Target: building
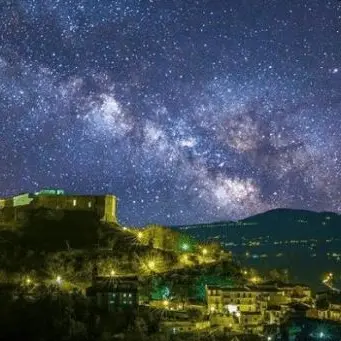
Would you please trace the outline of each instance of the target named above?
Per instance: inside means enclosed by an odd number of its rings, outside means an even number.
[[[209,311],[214,312],[226,313],[227,312],[256,312],[265,310],[272,294],[278,294],[278,290],[275,288],[269,288],[247,287],[247,286],[238,288],[211,286],[206,286],[206,297]]]
[[[271,290],[273,292],[270,296],[270,300],[269,305],[280,305],[292,303],[312,303],[312,292],[310,287],[306,285],[302,284],[292,283],[285,283],[278,281],[270,281],[257,285],[257,287],[263,290]]]
[[[292,302],[303,303],[308,303],[312,301],[312,292],[310,287],[306,285],[302,284],[298,284],[278,283],[277,288],[284,291],[286,296],[290,297]]]
[[[66,194],[62,189],[46,189],[33,193],[23,193],[7,199],[0,199],[0,219],[4,219],[8,216],[8,212],[12,213],[12,220],[20,220],[21,215],[20,214],[27,210],[43,208],[52,210],[81,211],[87,211],[96,213],[101,221],[111,223],[117,223],[116,210],[117,212],[117,198],[112,195],[86,195]]]
[[[91,287],[87,288],[86,293],[87,297],[100,309],[108,312],[128,310],[135,310],[138,306],[138,276],[112,276],[110,277],[95,277]]]
[[[240,323],[244,331],[245,332],[253,334],[263,333],[264,320],[264,317],[262,313],[263,312],[243,312],[245,313],[241,314]]]
[[[229,330],[240,331],[253,334],[262,334],[265,326],[269,325],[279,325],[283,320],[288,310],[287,304],[291,302],[291,299],[283,289],[278,287],[269,285],[259,286],[254,285],[236,288],[215,286],[206,286],[206,294],[208,309],[211,314],[211,322],[220,327],[223,331]]]
[[[317,300],[316,307],[311,309],[307,312],[307,316],[313,318],[336,321],[341,323],[341,296],[339,293],[329,292],[325,292],[327,293],[317,295]]]
[[[287,314],[290,308],[286,305],[269,305],[265,313],[265,320],[266,324],[271,325],[280,325]]]

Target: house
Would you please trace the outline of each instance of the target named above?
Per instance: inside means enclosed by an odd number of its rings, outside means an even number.
[[[303,303],[307,303],[311,301],[312,299],[312,292],[310,287],[304,284],[295,283],[291,283],[275,282],[275,286],[280,290],[284,292],[287,297],[290,297],[292,302]]]
[[[241,316],[240,320],[242,328],[247,332],[253,334],[257,334],[262,333],[263,329],[263,320],[264,318],[262,313],[260,312],[244,312]]]
[[[337,321],[341,322],[341,295],[339,294],[329,292],[322,296],[320,294],[319,298],[320,297],[317,303],[317,308],[315,309],[311,309],[309,312],[309,316],[312,317],[316,317],[320,319]]]
[[[264,316],[265,318],[265,323],[271,325],[275,324],[277,325],[281,324],[284,318],[289,310],[288,306],[284,305],[269,305],[266,311]]]
[[[138,276],[112,276],[110,277],[97,277],[94,279],[91,287],[87,288],[86,293],[87,297],[100,309],[109,312],[127,310],[136,310],[138,306]]]
[[[231,312],[233,310],[241,312],[254,312],[266,309],[266,302],[268,299],[268,294],[265,292],[257,288],[247,287],[234,288],[228,287],[210,286],[206,286],[206,296],[207,300],[208,308],[210,312],[218,312],[222,313]]]
[[[214,314],[210,316],[210,322],[212,327],[219,330],[220,332],[224,333],[237,332],[241,332],[242,330],[240,322],[238,317],[231,314],[229,315],[218,314]]]

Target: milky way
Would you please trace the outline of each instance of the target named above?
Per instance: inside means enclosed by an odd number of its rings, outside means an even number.
[[[0,7],[0,195],[4,196],[50,187],[62,188],[71,193],[113,193],[119,197],[119,220],[125,224],[140,225],[149,223],[178,224],[236,219],[278,207],[341,211],[341,5],[340,1],[294,0],[239,1],[123,0],[116,1],[100,0],[2,0]]]

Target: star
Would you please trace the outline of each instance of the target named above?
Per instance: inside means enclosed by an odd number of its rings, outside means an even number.
[[[52,187],[64,188],[69,193],[97,194],[112,193],[119,197],[118,218],[123,224],[137,226],[152,223],[171,225],[238,219],[276,207],[302,208],[340,212],[341,175],[340,102],[340,66],[341,50],[339,32],[340,7],[337,2],[304,4],[276,0],[265,8],[256,2],[244,7],[232,0],[199,2],[161,1],[65,1],[37,3],[31,0],[15,3],[8,1],[0,5],[0,143],[0,197]],[[261,13],[256,22],[251,13]]]

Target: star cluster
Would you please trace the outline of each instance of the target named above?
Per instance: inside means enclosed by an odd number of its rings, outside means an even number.
[[[341,4],[338,0],[284,1],[274,0],[258,1],[107,0],[12,0],[0,2],[0,192],[3,196],[50,187],[64,188],[67,192],[84,193],[113,193],[119,197],[119,220],[127,224],[142,225],[147,223],[180,224],[240,218],[279,206],[341,212]]]

